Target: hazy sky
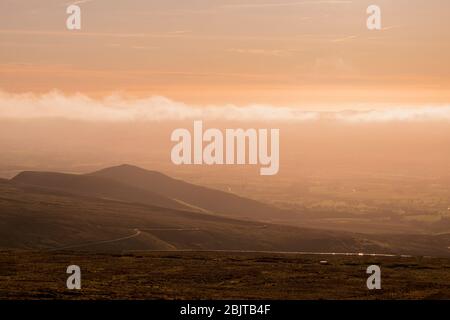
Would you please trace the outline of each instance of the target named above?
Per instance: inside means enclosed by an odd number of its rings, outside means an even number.
[[[145,96],[160,95],[186,103],[233,104],[261,103],[292,106],[321,106],[326,109],[370,104],[397,103],[404,105],[447,104],[450,100],[450,0],[337,0],[331,1],[273,0],[87,0],[78,2],[82,10],[82,31],[66,31],[66,8],[71,2],[67,0],[0,0],[0,90],[12,93],[30,92],[40,94],[56,89],[68,94],[77,92],[96,97],[119,91],[126,95]],[[382,31],[369,31],[366,27],[366,7],[371,4],[378,4],[382,10]]]
[[[179,175],[196,171],[196,177],[211,177],[210,169],[173,166],[170,160],[170,132],[179,127],[191,128],[193,120],[203,120],[206,127],[231,128],[280,128],[280,179],[296,180],[299,173],[328,175],[345,170],[374,173],[382,172],[419,176],[448,174],[450,162],[450,1],[446,0],[152,0],[105,0],[77,1],[82,10],[82,31],[66,30],[68,0],[0,0],[0,175],[9,177],[24,169],[72,171],[83,172],[115,164],[130,163]],[[382,11],[382,31],[370,31],[366,29],[367,6],[378,3]],[[214,168],[223,181],[242,181],[241,168]],[[251,177],[260,176],[245,166]]]

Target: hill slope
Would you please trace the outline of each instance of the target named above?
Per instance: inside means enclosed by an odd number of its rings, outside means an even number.
[[[409,239],[390,241],[388,237],[373,239],[365,235],[300,228],[232,219],[218,216],[140,204],[57,193],[51,193],[48,189],[30,188],[11,182],[0,185],[0,249],[10,248],[25,249],[59,249],[101,251],[158,250],[240,250],[338,252],[394,253],[411,254],[448,255],[447,240],[436,237],[418,238],[413,246],[408,247]]]
[[[274,225],[269,226],[256,222],[242,221],[198,213],[138,204],[64,194],[51,194],[48,189],[40,190],[36,188],[32,190],[13,184],[0,184],[0,248],[30,248],[47,249],[58,248],[99,250],[103,249],[126,250],[148,249],[153,250],[182,249],[214,249],[259,250],[342,249],[340,250],[363,249],[348,235],[343,238],[341,233],[312,231]]]
[[[98,176],[91,176],[50,172],[39,172],[25,171],[14,177],[11,182],[17,184],[22,184],[24,187],[29,186],[39,187],[42,189],[48,189],[49,191],[70,193],[76,195],[88,196],[97,198],[112,199],[128,202],[139,203],[178,209],[190,209],[178,202],[153,192],[128,185],[112,180]]]
[[[282,210],[254,200],[238,196],[234,194],[200,186],[172,178],[159,172],[146,170],[135,166],[127,165],[121,165],[119,166],[107,168],[90,174],[88,176],[102,177],[152,192],[158,193],[166,197],[179,200],[179,201],[204,210],[210,212],[226,216],[256,220],[272,221],[287,218],[292,219],[297,217],[294,213]]]

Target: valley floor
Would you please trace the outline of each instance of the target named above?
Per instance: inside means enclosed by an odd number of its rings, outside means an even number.
[[[0,299],[210,299],[450,299],[450,259],[440,258],[348,256],[221,252],[137,252],[122,254],[108,254],[73,252],[0,251]],[[82,289],[79,291],[66,289],[66,270],[69,265],[78,265],[81,269]],[[368,290],[366,286],[367,275],[366,268],[373,264],[381,266],[381,290]]]

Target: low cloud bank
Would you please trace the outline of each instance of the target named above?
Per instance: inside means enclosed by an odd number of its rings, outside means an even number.
[[[147,98],[129,99],[116,94],[97,100],[81,94],[67,95],[57,91],[39,95],[30,93],[22,94],[13,94],[0,91],[0,119],[32,119],[55,118],[85,121],[121,122],[140,121],[195,120],[266,121],[306,122],[322,120],[355,123],[415,122],[434,121],[450,121],[450,106],[428,106],[412,107],[398,106],[386,108],[360,111],[349,107],[347,111],[327,112],[305,111],[300,108],[258,104],[241,106],[235,105],[207,105],[197,106],[171,100],[161,96],[152,96]]]

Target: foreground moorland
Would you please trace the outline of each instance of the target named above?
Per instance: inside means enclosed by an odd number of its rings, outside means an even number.
[[[0,251],[0,299],[450,299],[450,260],[443,258],[389,257],[358,256],[312,255],[261,253],[213,252],[138,252],[119,254],[78,253],[70,252]],[[80,265],[82,275],[82,288],[79,292],[66,289],[66,267],[72,264]],[[366,285],[366,267],[373,264],[380,265],[382,272],[382,290],[367,290]]]

